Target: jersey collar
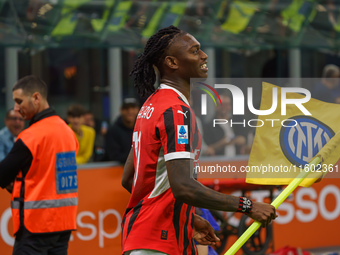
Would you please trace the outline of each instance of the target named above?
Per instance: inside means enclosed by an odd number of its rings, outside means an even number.
[[[164,84],[160,84],[159,89],[171,89],[176,92],[187,105],[190,106],[190,105],[186,97],[178,90],[168,85]]]
[[[57,115],[56,111],[53,108],[49,107],[49,108],[42,111],[33,116],[33,117],[29,123],[29,127],[30,126],[36,122],[37,122],[45,118],[52,116]]]

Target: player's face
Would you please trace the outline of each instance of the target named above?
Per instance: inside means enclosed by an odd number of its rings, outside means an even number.
[[[13,135],[14,136],[18,136],[21,131],[23,130],[24,126],[24,120],[20,113],[13,110],[11,110],[8,117],[6,118],[5,123],[5,124],[8,129]]]
[[[177,58],[179,67],[178,71],[180,72],[182,77],[191,78],[207,78],[208,74],[207,61],[208,56],[200,49],[200,44],[191,34],[186,34],[181,37],[174,40],[176,40],[171,47],[170,52]]]
[[[35,98],[35,94],[31,95],[28,95],[24,93],[22,89],[17,89],[13,91],[13,99],[15,103],[14,108],[15,111],[20,113],[20,115],[25,119],[23,120],[28,120],[32,119],[37,112],[38,110],[38,106],[34,103],[36,99]]]

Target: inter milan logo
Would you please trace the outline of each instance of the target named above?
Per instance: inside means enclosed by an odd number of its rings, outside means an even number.
[[[299,167],[302,167],[310,162],[310,161],[320,150],[335,134],[333,130],[325,124],[309,116],[296,116],[292,117],[290,123],[287,119],[284,126],[281,128],[280,135],[280,145],[283,152],[288,160],[293,164]]]

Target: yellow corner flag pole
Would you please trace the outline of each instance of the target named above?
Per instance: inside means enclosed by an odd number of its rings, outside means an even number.
[[[281,194],[270,204],[272,205],[277,209],[280,204],[293,192],[309,173],[309,172],[302,171],[285,189],[281,192]],[[225,254],[226,255],[234,255],[244,244],[256,231],[261,225],[261,223],[257,221],[255,221],[238,239],[229,249]],[[313,165],[315,166],[320,163],[320,160],[318,156],[311,161],[309,165]]]
[[[307,167],[304,168],[308,170],[300,173],[281,193],[271,204],[277,209],[281,204],[299,185],[307,176],[310,172],[309,173],[309,169],[316,169],[316,165],[324,161],[337,146],[340,142],[340,131],[333,136],[333,137],[318,153],[312,160]],[[244,244],[256,231],[261,225],[261,222],[255,221],[238,239],[229,249],[224,255],[234,255]]]

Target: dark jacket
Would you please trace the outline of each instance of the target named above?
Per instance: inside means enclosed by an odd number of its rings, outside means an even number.
[[[106,135],[105,144],[105,161],[118,161],[122,163],[125,163],[131,148],[132,144],[132,139],[133,129],[127,128],[123,123],[121,115],[110,127]]]

